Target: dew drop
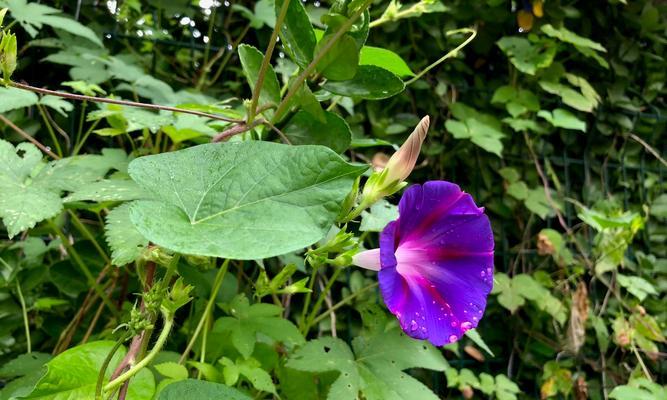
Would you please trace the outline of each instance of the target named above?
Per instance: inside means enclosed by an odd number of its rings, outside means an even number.
[[[414,320],[413,319],[410,323],[410,330],[413,331],[417,330],[418,326],[416,321]]]
[[[462,323],[461,324],[461,330],[464,332],[471,329],[472,327],[472,323],[467,321]]]
[[[455,321],[452,321],[450,325],[453,327],[457,327],[458,325],[459,324]]]
[[[424,334],[428,332],[427,331],[426,327],[421,327],[422,334],[423,332]]]
[[[457,338],[457,336],[455,335],[450,335],[449,338],[449,342],[452,343],[456,342]]]
[[[486,276],[486,272],[485,271],[481,271],[480,274],[481,277],[485,277]]]

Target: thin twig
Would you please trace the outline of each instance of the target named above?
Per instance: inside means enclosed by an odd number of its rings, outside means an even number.
[[[659,153],[657,151],[641,138],[633,133],[629,133],[629,137],[641,144],[645,149],[660,161],[663,165],[667,167],[667,161],[661,157]]]
[[[43,145],[27,133],[17,126],[11,121],[4,116],[0,114],[0,121],[1,121],[11,128],[20,135],[32,143],[36,146],[46,154],[57,160],[61,158],[52,152],[51,152],[49,148]]]
[[[156,110],[161,110],[181,113],[194,115],[232,123],[239,123],[243,122],[242,120],[221,116],[221,115],[174,107],[133,101],[121,100],[82,95],[36,87],[26,84],[12,82],[11,85],[18,88],[34,92],[66,98],[74,100],[95,102],[112,104]]]

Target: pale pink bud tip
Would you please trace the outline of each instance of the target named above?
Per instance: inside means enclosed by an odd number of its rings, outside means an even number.
[[[362,251],[353,256],[352,261],[353,264],[366,269],[377,271],[379,271],[381,267],[380,258],[380,248],[370,250]]]
[[[405,142],[396,153],[393,154],[386,166],[390,177],[389,181],[396,180],[400,182],[404,181],[413,170],[420,152],[422,144],[426,137],[430,123],[430,117],[425,115]]]

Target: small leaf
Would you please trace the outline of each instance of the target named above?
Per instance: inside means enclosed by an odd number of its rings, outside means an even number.
[[[343,34],[335,43],[317,64],[317,71],[321,72],[324,77],[333,81],[343,81],[351,79],[355,76],[359,62],[359,51],[355,39],[347,34]],[[318,43],[315,52],[317,54],[332,39],[333,35],[325,35]]]
[[[330,148],[336,152],[341,153],[348,149],[350,144],[351,136],[350,128],[343,118],[332,112],[325,111],[326,122],[322,123],[316,119],[310,114],[304,111],[299,111],[292,117],[283,131],[292,143],[296,145],[313,144],[322,145]]]
[[[285,19],[281,27],[280,33],[280,37],[286,51],[295,62],[302,68],[306,68],[313,58],[316,45],[316,40],[314,31],[311,22],[301,1],[290,1]],[[275,7],[276,14],[278,14],[284,0],[275,0]]]
[[[94,31],[75,20],[58,15],[62,12],[55,8],[33,2],[29,3],[25,0],[7,0],[4,3],[9,9],[13,18],[18,21],[31,37],[35,37],[44,24],[87,39],[101,47],[103,46],[102,42],[95,33]]]
[[[397,54],[390,50],[382,48],[370,46],[363,46],[361,50],[359,64],[362,65],[374,65],[380,67],[393,73],[400,77],[407,77],[414,76],[414,74],[405,61]]]
[[[44,105],[51,108],[63,116],[67,118],[67,113],[73,110],[74,106],[69,102],[57,96],[48,95],[40,98],[39,104]]]
[[[562,128],[566,129],[579,130],[585,133],[586,129],[586,123],[567,110],[561,109],[560,108],[552,111],[540,110],[537,115],[545,119],[550,122],[553,126]]]
[[[552,63],[556,52],[556,48],[551,41],[539,43],[531,43],[527,38],[521,37],[510,37],[506,36],[499,40],[497,43],[500,48],[508,57],[514,66],[520,71],[530,75],[535,75],[538,70],[549,67]]]
[[[360,65],[353,79],[345,81],[335,82],[326,82],[323,86],[324,89],[332,93],[344,96],[353,97],[364,99],[377,100],[391,97],[403,91],[406,86],[401,79],[391,72],[382,68],[371,65]]]
[[[249,45],[240,45],[238,48],[239,57],[248,83],[252,91],[255,87],[259,74],[264,55],[254,47]],[[259,98],[258,109],[264,105],[269,104],[277,105],[280,101],[281,97],[280,92],[280,85],[273,67],[269,64],[265,74]],[[267,116],[273,115],[267,109]]]

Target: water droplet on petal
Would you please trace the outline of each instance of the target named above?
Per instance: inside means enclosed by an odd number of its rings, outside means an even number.
[[[485,277],[486,276],[486,272],[485,271],[481,271],[480,274],[481,277]]]
[[[422,333],[426,334],[427,330],[426,327],[421,327],[421,329]]]
[[[414,320],[413,319],[410,323],[410,330],[412,331],[416,331],[418,327],[417,322]]]
[[[457,338],[457,336],[455,335],[450,335],[449,338],[449,342],[452,343],[456,342]]]
[[[472,323],[467,321],[461,323],[461,330],[464,332],[471,329],[472,327]]]
[[[455,321],[452,321],[450,325],[453,327],[457,327],[458,325],[459,324]]]

